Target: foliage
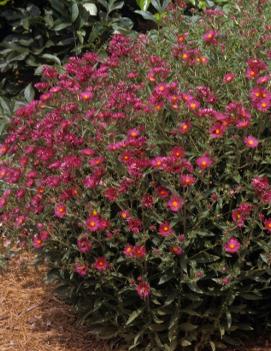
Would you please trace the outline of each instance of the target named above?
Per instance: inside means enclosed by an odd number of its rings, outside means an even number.
[[[99,47],[111,31],[128,32],[133,26],[132,20],[120,14],[119,10],[123,8],[125,1],[115,0],[99,0],[95,2],[87,0],[46,0],[40,1],[32,0],[23,0],[20,4],[14,3],[7,4],[0,13],[0,18],[2,22],[0,50],[0,73],[2,73],[2,85],[6,95],[16,95],[26,83],[33,81],[33,71],[42,64],[58,63],[72,53],[77,54],[83,51],[95,47]]]
[[[230,6],[231,2],[228,0],[188,0],[187,2],[197,8],[203,10],[207,8],[211,8],[215,6],[219,6],[226,10],[231,7]]]
[[[271,258],[271,199],[270,158],[271,154],[270,111],[271,104],[270,67],[271,54],[270,39],[271,4],[239,0],[233,14],[226,15],[220,10],[207,10],[202,17],[185,18],[176,6],[163,29],[133,39],[117,34],[109,43],[106,57],[90,52],[80,57],[71,57],[59,72],[51,66],[43,70],[44,81],[35,85],[42,96],[16,111],[9,128],[9,133],[1,147],[0,178],[8,187],[1,195],[1,221],[7,233],[22,241],[28,240],[53,269],[48,274],[48,280],[57,277],[62,282],[57,293],[74,302],[84,321],[88,321],[92,332],[102,338],[121,340],[129,345],[129,350],[213,350],[240,343],[258,330],[270,330]]]
[[[6,130],[7,127],[9,123],[10,119],[17,109],[21,107],[32,100],[35,96],[35,93],[31,83],[26,86],[24,90],[19,93],[16,97],[17,98],[8,98],[0,96],[0,143],[4,137]]]

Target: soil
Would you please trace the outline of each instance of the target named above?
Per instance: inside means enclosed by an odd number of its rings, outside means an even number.
[[[30,266],[27,262],[33,260],[33,256],[25,253],[23,256],[17,257],[10,262],[7,272],[0,276],[0,351],[108,351],[109,349],[103,342],[95,340],[92,336],[88,335],[86,328],[78,325],[76,317],[72,311],[71,307],[66,305],[57,298],[53,292],[53,287],[45,284],[43,280],[44,276],[44,271],[35,269],[33,265]]]

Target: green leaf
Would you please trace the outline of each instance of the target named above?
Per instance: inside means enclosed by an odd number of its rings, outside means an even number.
[[[189,322],[180,324],[180,330],[182,330],[188,332],[192,331],[198,328],[198,326],[196,325],[191,324],[193,323],[187,323]]]
[[[158,284],[159,285],[161,285],[167,282],[176,276],[172,275],[174,274],[167,273],[161,276],[159,281]]]
[[[0,96],[0,106],[4,114],[7,114],[5,115],[10,116],[11,112],[11,110],[8,104],[4,98]]]
[[[216,351],[216,346],[214,342],[212,341],[209,342],[211,347],[212,351]]]
[[[72,25],[71,24],[70,22],[63,22],[65,23],[61,23],[55,26],[54,29],[56,31],[60,31]]]
[[[133,340],[133,344],[129,347],[128,351],[132,350],[140,343],[140,339],[142,336],[144,332],[144,329],[142,330],[135,336]]]
[[[228,310],[226,313],[227,322],[227,326],[229,330],[230,329],[232,324],[232,319],[231,314]]]
[[[180,341],[182,342],[180,343],[182,347],[187,347],[191,345],[191,342],[188,340],[184,339]]]
[[[24,90],[24,96],[27,102],[29,102],[33,100],[35,96],[35,92],[33,88],[31,83],[29,84],[28,84],[26,88]]]
[[[83,5],[83,6],[88,13],[92,16],[97,16],[98,11],[97,6],[93,3],[86,3],[84,4]]]
[[[204,293],[203,292],[197,285],[196,282],[191,282],[186,284],[188,285],[188,286],[191,290],[200,294]]]
[[[108,9],[108,13],[106,14],[109,14],[114,11],[121,9],[124,5],[124,1],[119,2],[115,2],[115,0],[111,0],[109,3]]]
[[[46,59],[50,61],[52,61],[59,65],[61,65],[61,61],[60,60],[56,55],[48,54],[43,54],[41,57]]]
[[[75,22],[79,15],[79,9],[77,4],[75,3],[74,2],[71,8],[71,18],[72,22]]]
[[[137,13],[141,15],[144,19],[149,20],[156,22],[156,20],[154,16],[151,12],[147,11],[136,10],[135,13]]]
[[[132,312],[129,317],[125,325],[129,325],[130,324],[141,315],[144,309],[144,307],[142,308],[140,308]]]
[[[149,8],[151,1],[152,0],[136,0],[137,4],[140,8],[140,10],[145,11],[147,11],[148,7]]]

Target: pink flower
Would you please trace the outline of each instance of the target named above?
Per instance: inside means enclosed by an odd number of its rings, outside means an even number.
[[[196,183],[196,179],[193,175],[187,174],[183,174],[181,175],[180,176],[180,182],[181,186],[185,187],[188,186],[194,185]]]
[[[133,256],[136,258],[144,258],[146,255],[146,251],[145,246],[141,245],[135,245],[133,249]]]
[[[256,106],[257,110],[258,110],[262,112],[268,112],[269,108],[270,110],[271,104],[271,100],[270,98],[266,98],[264,99],[263,99],[257,102]]]
[[[199,157],[196,161],[197,166],[201,169],[204,170],[210,167],[213,163],[212,159],[208,156],[206,155],[202,155],[204,156]]]
[[[136,285],[136,290],[140,298],[144,300],[148,298],[150,295],[151,291],[149,283],[145,281],[141,281],[140,283]]]
[[[171,211],[176,212],[178,212],[183,206],[184,205],[184,201],[182,197],[176,195],[171,197],[167,204]]]
[[[178,128],[178,132],[181,134],[187,134],[190,130],[192,126],[190,121],[183,121],[179,124]]]
[[[170,152],[170,156],[176,159],[180,159],[184,157],[185,153],[184,149],[182,147],[176,146],[172,148]]]
[[[263,84],[264,84],[270,81],[271,77],[270,75],[264,75],[266,76],[259,77],[256,82],[256,83],[260,85]]]
[[[56,217],[60,218],[64,218],[67,212],[66,207],[64,204],[56,204],[54,212]]]
[[[97,216],[95,215],[93,215],[89,217],[86,221],[86,225],[88,229],[92,232],[94,232],[100,229],[100,218]]]
[[[129,244],[125,246],[123,250],[124,255],[128,257],[133,257],[134,255],[134,246],[133,246]]]
[[[139,137],[140,135],[140,131],[138,129],[134,128],[129,130],[128,131],[128,137],[134,139]]]
[[[191,100],[186,101],[186,104],[189,110],[194,111],[198,110],[200,106],[200,104],[197,100],[193,99]]]
[[[151,195],[147,194],[143,196],[141,203],[142,203],[142,207],[148,208],[152,208],[154,203],[153,197]]]
[[[8,150],[8,149],[7,145],[1,144],[0,145],[0,156],[2,156],[6,154]]]
[[[158,231],[161,236],[166,237],[167,237],[173,233],[171,226],[168,222],[163,222],[165,223],[161,223],[159,227],[159,231]]]
[[[244,223],[245,221],[249,216],[252,210],[252,205],[248,203],[241,203],[238,208],[234,209],[232,212],[232,218],[234,222],[239,228],[243,227],[245,223]]]
[[[170,252],[175,255],[178,256],[182,255],[184,251],[183,250],[181,247],[177,246],[174,246],[170,247]]]
[[[79,274],[79,275],[83,277],[87,275],[88,273],[88,269],[89,271],[87,264],[83,263],[77,262],[75,265],[74,271]]]
[[[239,240],[234,237],[232,237],[225,243],[224,248],[227,253],[232,253],[230,254],[237,253],[239,251],[240,247],[241,246]]]
[[[43,247],[43,240],[38,236],[34,236],[32,240],[33,247],[36,249],[39,249]]]
[[[94,267],[95,269],[102,272],[102,271],[106,271],[109,267],[109,264],[105,258],[106,257],[99,257],[95,260]]]
[[[264,222],[264,226],[266,230],[270,233],[271,233],[271,219],[265,219]]]
[[[158,195],[160,198],[165,199],[169,197],[170,193],[170,192],[167,188],[160,186],[156,189]]]
[[[223,83],[227,84],[228,83],[229,83],[235,79],[236,75],[234,73],[230,72],[228,73],[226,73],[223,78]]]
[[[127,219],[131,218],[130,214],[128,210],[123,210],[120,212],[120,216],[122,219],[129,220]]]
[[[255,148],[257,147],[259,143],[258,139],[254,137],[251,135],[250,135],[246,137],[245,136],[244,141],[245,145],[249,148]]]
[[[48,231],[44,230],[42,230],[38,235],[41,240],[44,241],[48,240],[50,235]]]
[[[268,190],[270,186],[270,185],[269,181],[267,177],[256,176],[256,177],[252,179],[251,185],[253,186],[254,190],[258,192],[262,192]]]
[[[86,235],[84,236],[80,236],[82,237],[78,238],[77,242],[77,246],[80,252],[82,253],[86,253],[90,251],[92,247],[92,245],[87,236]]]
[[[113,202],[118,198],[118,189],[117,189],[113,187],[111,187],[107,188],[104,192],[104,196],[108,201]]]
[[[85,92],[80,93],[80,99],[83,101],[90,101],[93,97],[93,93],[89,91],[85,91]]]
[[[216,123],[212,126],[211,127],[209,131],[211,138],[215,139],[218,138],[222,137],[224,135],[225,129],[225,128],[222,123]]]
[[[217,32],[213,30],[211,30],[207,31],[203,36],[203,39],[206,43],[211,44],[212,44],[216,45],[218,42],[217,40],[218,36],[218,32]]]

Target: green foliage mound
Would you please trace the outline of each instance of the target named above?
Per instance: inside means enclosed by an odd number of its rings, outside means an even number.
[[[207,10],[201,18],[186,19],[177,7],[170,12],[170,20],[163,29],[132,39],[120,34],[114,35],[108,46],[106,57],[89,52],[80,57],[73,57],[58,71],[52,67],[43,68],[44,80],[35,86],[41,91],[40,98],[18,109],[10,124],[8,134],[1,147],[0,179],[5,186],[0,198],[2,227],[7,235],[22,243],[30,241],[41,257],[46,259],[50,267],[49,278],[57,277],[61,283],[57,291],[75,304],[84,321],[88,321],[92,332],[100,337],[126,344],[128,350],[213,350],[239,344],[258,331],[270,330],[271,264],[270,248],[271,244],[271,149],[270,114],[271,100],[270,69],[271,3],[239,0],[233,13],[226,15],[220,10]]]

